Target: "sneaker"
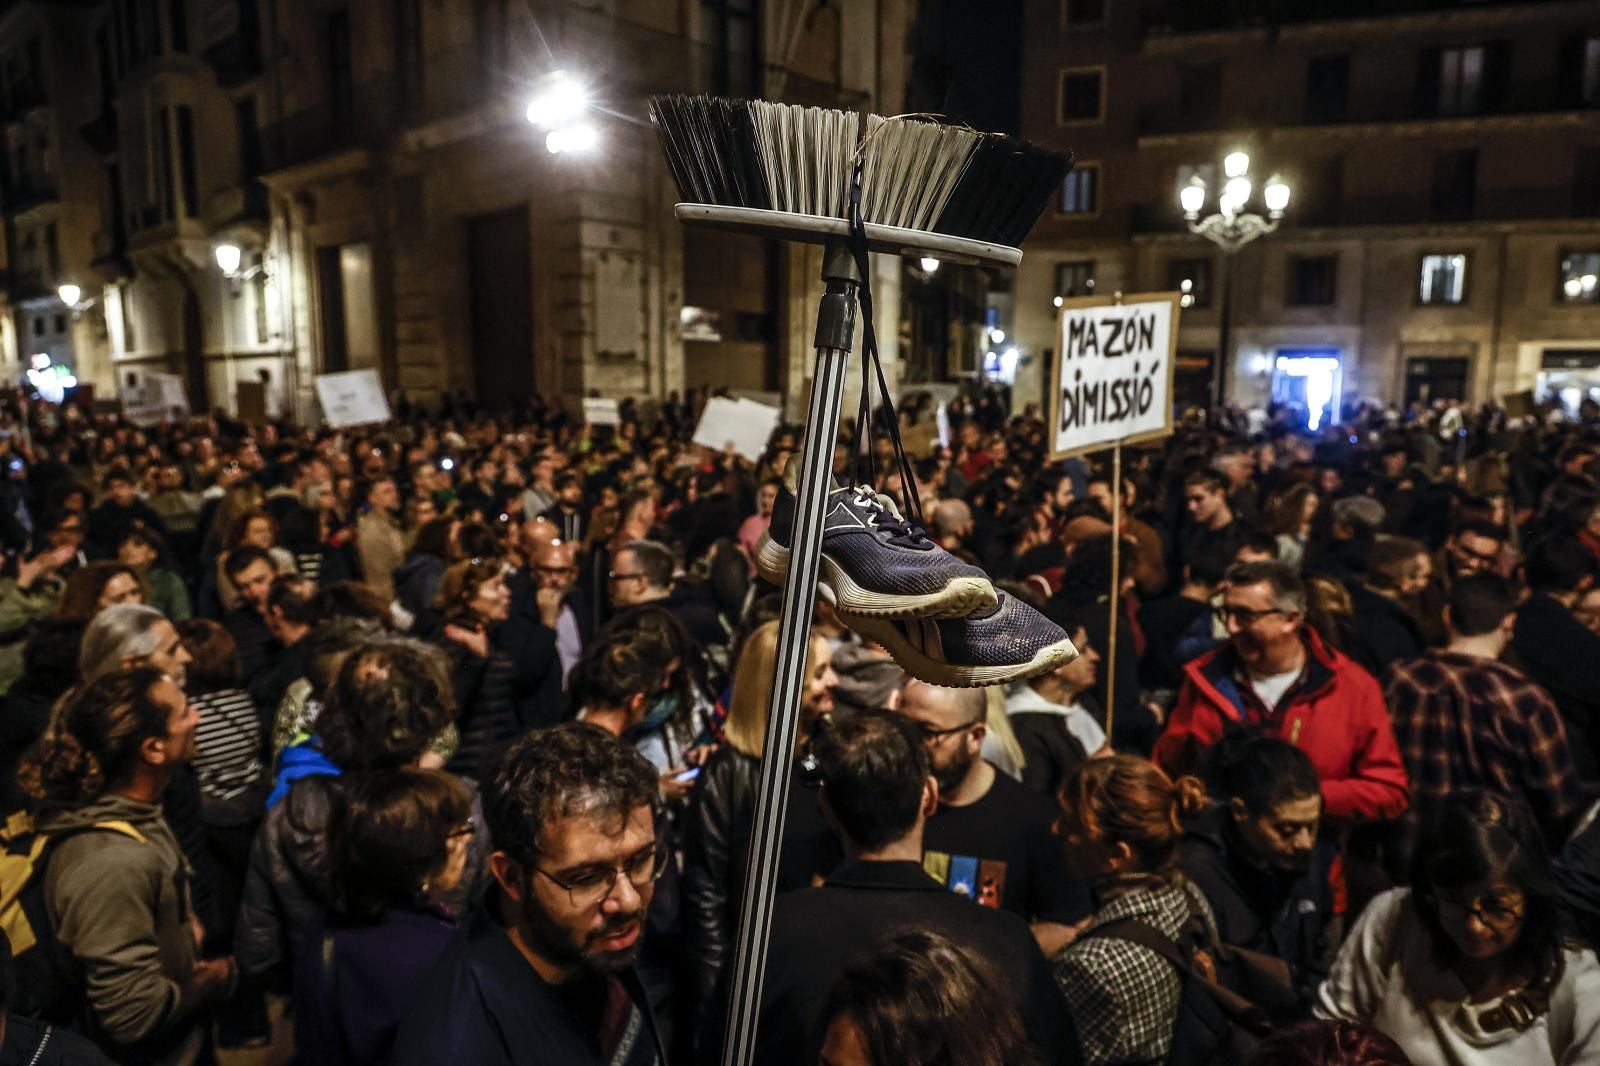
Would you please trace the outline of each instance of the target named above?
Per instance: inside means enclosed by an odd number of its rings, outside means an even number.
[[[995,608],[996,594],[984,570],[960,561],[928,537],[922,528],[905,520],[891,500],[864,486],[839,486],[835,482],[827,497],[818,582],[840,614],[879,619],[961,617]],[[799,456],[794,456],[785,472],[785,489],[779,495],[768,531],[759,539],[754,562],[763,578],[779,586],[786,579],[795,509],[794,488]]]
[[[840,615],[842,620],[864,638],[883,645],[907,672],[921,681],[944,687],[961,688],[1001,685],[1042,675],[1076,658],[1079,653],[1065,632],[1025,603],[1000,592],[996,608],[973,617],[893,621]]]

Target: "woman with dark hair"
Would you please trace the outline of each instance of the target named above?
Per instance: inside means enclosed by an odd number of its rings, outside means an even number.
[[[1466,790],[1443,797],[1425,820],[1411,867],[1411,887],[1391,890],[1375,899],[1357,921],[1318,995],[1317,1015],[1371,1026],[1393,1038],[1416,1066],[1531,1066],[1600,1062],[1600,965],[1592,951],[1564,939],[1556,885],[1537,822],[1521,800],[1479,790]]]
[[[144,589],[137,572],[131,567],[117,562],[90,562],[70,575],[53,617],[64,620],[87,623],[104,608],[120,604],[142,604],[144,600]]]
[[[1059,827],[1074,874],[1091,881],[1099,907],[1079,936],[1053,960],[1057,981],[1075,1017],[1087,1065],[1163,1060],[1171,1049],[1183,985],[1176,969],[1154,951],[1109,933],[1097,936],[1097,930],[1132,919],[1181,944],[1197,920],[1214,933],[1209,906],[1199,891],[1175,870],[1184,819],[1203,812],[1208,802],[1203,785],[1194,777],[1171,778],[1151,761],[1129,755],[1113,755],[1086,761],[1063,786],[1059,796],[1062,812]]]
[[[367,775],[352,783],[328,825],[334,904],[325,926],[309,935],[314,948],[297,955],[293,987],[296,1062],[306,1066],[381,1066],[391,1061],[395,1032],[415,999],[422,980],[455,933],[457,923],[442,901],[462,885],[473,831],[473,793],[461,780],[441,771],[404,768]]]
[[[1312,485],[1300,482],[1287,488],[1269,498],[1264,508],[1263,529],[1275,537],[1278,545],[1278,559],[1298,569],[1302,565],[1320,507],[1320,499]]]
[[[194,765],[199,778],[208,825],[239,825],[253,822],[261,813],[267,779],[259,755],[262,745],[261,720],[248,693],[241,686],[240,666],[235,642],[227,630],[217,622],[193,618],[177,624],[179,636],[192,659],[187,668],[186,690],[200,716]]]
[[[1038,1060],[1028,1042],[1019,1013],[1010,997],[993,995],[1001,976],[945,937],[934,932],[908,931],[892,937],[872,956],[849,967],[834,988],[824,1015],[829,1019],[821,1056],[822,1066],[1033,1066]]]
[[[452,517],[437,517],[423,524],[417,531],[408,556],[394,574],[396,600],[414,619],[410,632],[425,640],[437,635],[441,622],[435,603],[440,583],[451,560],[452,548],[460,523]]]
[[[641,630],[653,633],[669,650],[672,664],[669,669],[668,688],[644,721],[638,724],[628,738],[659,769],[681,768],[695,761],[689,758],[690,750],[714,741],[713,731],[720,724],[707,682],[707,666],[703,653],[676,616],[663,607],[647,604],[628,609],[611,620],[597,633],[595,643],[610,635]]]
[[[452,565],[442,576],[435,605],[444,623],[440,641],[453,666],[460,744],[446,768],[452,772],[482,781],[505,744],[521,731],[515,692],[516,668],[502,643],[503,625],[510,617],[511,595],[505,583],[503,565],[498,558],[465,560]]]

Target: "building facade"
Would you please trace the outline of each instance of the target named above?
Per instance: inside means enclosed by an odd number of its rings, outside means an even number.
[[[584,395],[650,398],[705,384],[803,398],[821,254],[751,239],[685,232],[670,212],[675,197],[644,108],[650,93],[709,91],[896,112],[903,99],[910,0],[586,0],[15,0],[0,12],[0,87],[9,152],[0,197],[5,222],[9,338],[0,376],[18,377],[38,349],[106,392],[141,368],[184,374],[193,408],[235,408],[240,383],[266,381],[269,407],[313,419],[316,374],[373,367],[392,393],[427,405],[450,392],[495,405],[539,394],[573,405]],[[523,115],[529,99],[559,69],[588,86],[599,143],[594,152],[553,154]],[[894,344],[900,265],[890,260],[877,269],[886,350]],[[64,306],[60,285],[82,286],[78,307]]]
[[[1309,0],[1286,5],[1247,0],[1201,4],[1148,0],[1028,0],[1024,27],[1023,132],[1031,140],[1073,150],[1079,163],[1031,239],[1017,282],[1012,334],[1026,352],[1018,386],[1024,400],[1037,398],[1055,347],[1056,296],[1184,290],[1189,296],[1179,332],[1179,395],[1203,402],[1220,352],[1226,397],[1247,404],[1307,399],[1296,362],[1332,366],[1334,393],[1393,404],[1448,397],[1480,402],[1528,390],[1576,403],[1600,388],[1600,7],[1572,0],[1488,3]],[[1215,190],[1226,153],[1248,151],[1257,188],[1273,173],[1289,181],[1294,194],[1280,229],[1229,256],[1185,228],[1177,191],[1197,175]]]

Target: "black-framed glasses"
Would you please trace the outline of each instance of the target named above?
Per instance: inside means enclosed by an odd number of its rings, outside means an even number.
[[[1526,913],[1526,901],[1520,895],[1503,898],[1488,896],[1469,902],[1454,899],[1433,893],[1432,898],[1438,911],[1442,913],[1446,911],[1463,918],[1469,914],[1477,919],[1485,927],[1503,932],[1517,923]]]
[[[608,579],[612,582],[630,579],[643,578],[646,576],[642,572],[624,573],[613,571],[608,571]]]
[[[1230,621],[1235,621],[1242,627],[1247,627],[1262,619],[1275,614],[1289,614],[1293,612],[1278,608],[1272,608],[1261,610],[1223,604],[1218,606],[1214,610],[1214,615],[1219,622],[1226,624]]]
[[[637,889],[643,889],[657,880],[666,872],[668,860],[668,848],[666,838],[658,837],[654,842],[625,861],[622,866],[588,867],[566,876],[558,876],[536,866],[531,869],[567,891],[572,907],[586,909],[599,905],[613,893],[619,876],[626,875],[631,885]]]
[[[936,744],[942,741],[947,737],[972,730],[980,722],[975,721],[943,729],[936,728],[917,722],[917,729],[922,739],[925,744]]]

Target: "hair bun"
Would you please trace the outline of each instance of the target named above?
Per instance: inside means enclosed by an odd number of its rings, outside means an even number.
[[[1175,817],[1179,818],[1191,816],[1201,813],[1209,807],[1210,799],[1203,783],[1195,776],[1185,775],[1175,781],[1174,810]]]

